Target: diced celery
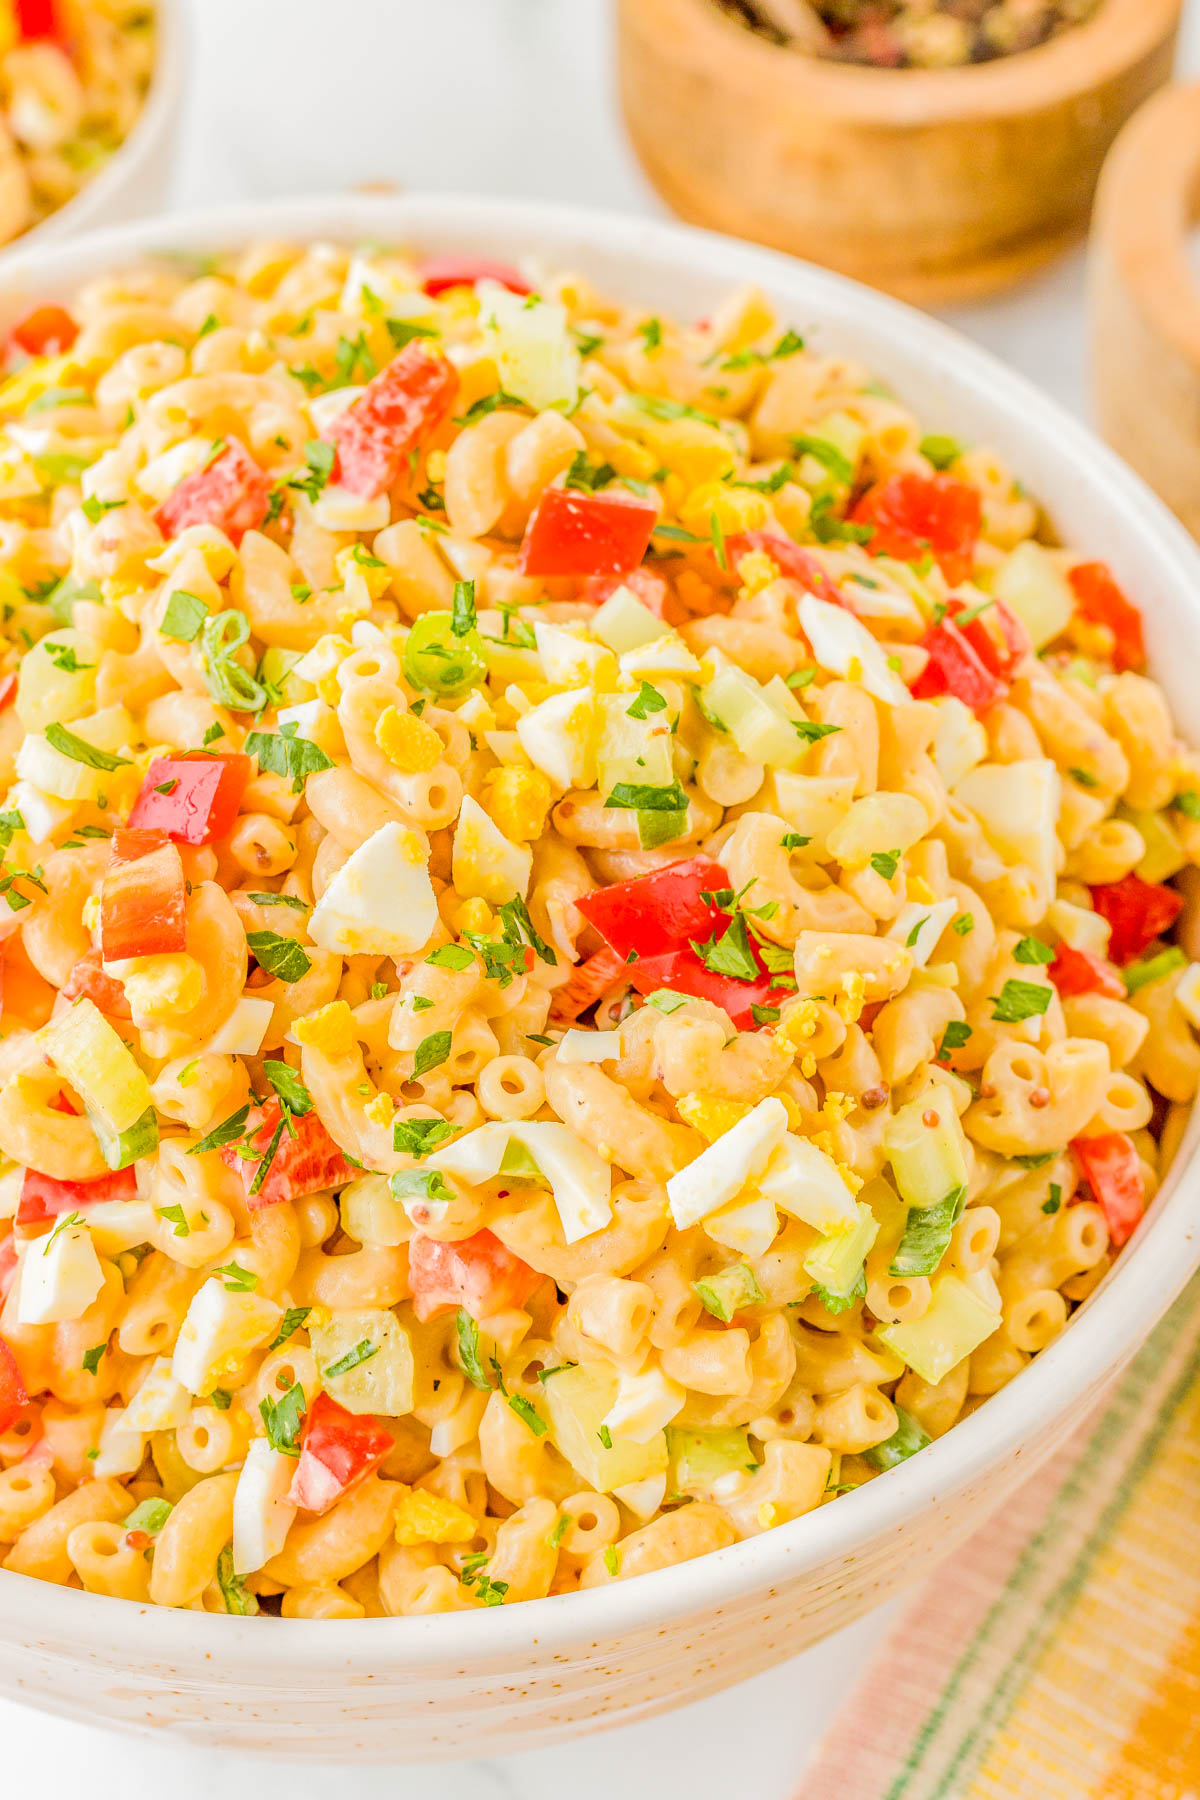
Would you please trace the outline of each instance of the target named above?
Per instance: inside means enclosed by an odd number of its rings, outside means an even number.
[[[890,1438],[869,1448],[864,1454],[867,1461],[877,1469],[885,1470],[896,1466],[929,1445],[933,1440],[916,1419],[901,1409],[896,1407],[898,1424],[897,1429]]]
[[[792,721],[768,699],[759,683],[736,665],[723,663],[703,692],[704,708],[730,732],[738,749],[750,759],[788,770],[800,759],[804,748]]]
[[[1154,883],[1166,882],[1183,868],[1188,860],[1177,835],[1164,812],[1136,809],[1121,805],[1117,816],[1132,823],[1143,839],[1145,846],[1145,854],[1136,866],[1136,872],[1143,880]]]
[[[536,688],[544,682],[544,673],[540,657],[535,650],[495,636],[488,636],[481,631],[482,653],[488,669],[488,676],[500,687],[511,684]]]
[[[296,663],[301,660],[302,653],[277,646],[270,646],[264,652],[258,671],[258,678],[270,694],[278,695],[277,705],[286,705],[302,703],[311,693],[310,685],[293,673]]]
[[[933,1297],[928,1311],[912,1322],[878,1327],[877,1337],[930,1385],[935,1385],[1000,1327],[1001,1313],[988,1307],[959,1277],[948,1274],[940,1276],[933,1284]]]
[[[391,1311],[379,1307],[314,1313],[307,1322],[310,1341],[327,1392],[351,1413],[381,1413],[392,1418],[410,1412],[414,1402],[414,1359],[407,1330]]]
[[[545,1175],[527,1145],[514,1135],[507,1144],[500,1163],[500,1174],[548,1185]]]
[[[732,1265],[693,1283],[694,1290],[707,1311],[723,1323],[728,1323],[735,1313],[742,1308],[763,1303],[764,1295],[752,1270],[745,1263]]]
[[[960,1124],[948,1094],[934,1101],[927,1097],[909,1102],[898,1111],[887,1127],[885,1143],[900,1194],[910,1207],[929,1208],[943,1201],[953,1191],[967,1186],[968,1174],[965,1142]],[[926,1117],[935,1115],[935,1123],[926,1123]]]
[[[591,625],[592,634],[610,649],[620,655],[668,635],[668,626],[626,586],[619,586],[596,612]]]
[[[51,632],[24,655],[19,666],[15,711],[28,732],[40,732],[51,722],[68,723],[90,711],[94,703],[96,672],[99,661],[99,647],[93,639],[71,628],[63,628]]]
[[[643,1445],[604,1432],[612,1448],[600,1436],[606,1414],[611,1410],[618,1393],[618,1372],[607,1364],[589,1363],[567,1369],[544,1384],[544,1399],[555,1445],[590,1487],[602,1493],[653,1476],[667,1468],[666,1436],[660,1431]]]
[[[847,413],[839,409],[825,415],[808,429],[806,435],[825,443],[829,443],[842,454],[852,467],[856,467],[862,452],[862,446],[866,435],[865,428]]]
[[[148,1079],[118,1035],[91,1000],[84,998],[45,1028],[43,1039],[50,1060],[82,1098],[89,1112],[97,1114],[110,1132],[120,1134],[139,1124],[152,1103]]]
[[[1035,649],[1039,650],[1060,635],[1072,618],[1075,608],[1071,588],[1048,551],[1032,540],[1026,540],[1015,548],[1000,567],[993,584],[993,591],[1022,621],[1031,635]]]
[[[878,1224],[869,1206],[859,1201],[856,1206],[857,1223],[848,1230],[839,1230],[821,1237],[804,1258],[803,1267],[814,1283],[836,1297],[844,1297],[852,1292],[861,1273],[866,1256],[873,1245],[878,1232]]]
[[[666,811],[651,811],[639,810],[636,815],[641,849],[653,849],[672,842],[682,836],[687,828],[689,815],[687,809]]]
[[[628,716],[632,698],[629,694],[599,695],[597,702],[601,728],[597,755],[598,785],[602,793],[609,793],[619,783],[667,787],[673,782],[672,739],[665,712],[641,719]]]
[[[480,305],[480,322],[495,359],[503,388],[540,411],[558,403],[574,403],[579,387],[580,353],[568,327],[566,310],[562,302],[513,294],[500,285],[486,279],[476,286]]]
[[[93,1108],[88,1107],[87,1116],[101,1148],[107,1167],[112,1170],[128,1167],[141,1157],[151,1154],[157,1149],[159,1136],[156,1111],[152,1105],[129,1127],[121,1132],[113,1131],[103,1116]]]
[[[666,1433],[670,1464],[667,1493],[709,1494],[716,1481],[725,1475],[744,1472],[755,1460],[745,1429],[693,1430],[669,1426]]]
[[[966,1196],[965,1185],[950,1190],[942,1199],[926,1207],[912,1207],[908,1214],[903,1235],[889,1265],[889,1273],[896,1277],[929,1276],[938,1268],[949,1244],[953,1229],[961,1214]]]

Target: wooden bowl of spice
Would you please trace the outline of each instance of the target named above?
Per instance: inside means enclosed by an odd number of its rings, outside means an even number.
[[[1143,108],[1121,134],[1107,162],[1099,190],[1089,263],[1091,362],[1097,420],[1104,435],[1161,496],[1195,536],[1200,537],[1200,295],[1188,241],[1196,219],[1196,197],[1200,189],[1200,84],[1165,91]]]
[[[925,305],[981,297],[1026,275],[1084,232],[1104,155],[1127,117],[1170,76],[1182,0],[1104,0],[1035,47],[951,67],[881,67],[846,61],[843,41],[752,28],[747,15],[767,5],[775,19],[822,23],[822,0],[735,0],[678,0],[618,0],[619,85],[627,127],[644,168],[669,205],[688,220],[792,252]],[[873,12],[948,13],[955,0],[888,0]],[[841,13],[866,10],[858,0],[841,0]]]

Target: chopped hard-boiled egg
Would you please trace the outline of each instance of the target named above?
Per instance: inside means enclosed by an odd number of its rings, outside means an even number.
[[[75,813],[75,803],[62,800],[38,787],[31,780],[19,779],[10,788],[6,804],[7,808],[19,812],[29,837],[36,844],[47,842],[71,823]]]
[[[479,1530],[479,1522],[471,1514],[451,1500],[419,1488],[414,1488],[401,1499],[396,1512],[395,1536],[398,1543],[407,1546],[430,1543],[453,1544],[469,1542]]]
[[[88,1228],[76,1214],[60,1221],[49,1234],[30,1243],[22,1257],[17,1317],[21,1325],[45,1325],[77,1320],[93,1302],[104,1284],[104,1274]]]
[[[234,1574],[241,1575],[259,1570],[282,1549],[297,1509],[286,1497],[297,1467],[295,1459],[275,1450],[265,1438],[256,1438],[249,1445],[234,1494],[232,1548]]]
[[[905,903],[890,926],[887,935],[905,945],[911,951],[914,966],[925,967],[943,932],[960,911],[958,902],[951,898],[927,905],[916,902]]]
[[[589,786],[594,778],[596,721],[594,700],[589,690],[580,688],[553,695],[529,710],[515,722],[518,739],[533,765],[542,770],[560,790]]]
[[[761,1172],[787,1130],[788,1116],[782,1101],[775,1097],[767,1097],[709,1146],[698,1158],[668,1180],[667,1189],[673,1220],[680,1230],[696,1224],[734,1199],[741,1189]]]
[[[246,994],[238,1000],[229,1017],[204,1046],[201,1054],[208,1052],[256,1057],[271,1023],[274,1012],[274,1001]]]
[[[835,674],[860,683],[872,695],[890,705],[905,704],[910,698],[909,691],[896,673],[889,668],[886,649],[850,611],[805,592],[798,603],[799,622],[819,665]]]
[[[479,897],[493,904],[507,902],[516,896],[525,897],[532,869],[532,852],[527,845],[509,841],[476,800],[467,794],[462,801],[453,841],[452,878],[455,889],[462,898]]]
[[[155,1358],[125,1410],[125,1419],[129,1428],[143,1432],[172,1429],[186,1423],[191,1409],[191,1397],[188,1390],[172,1375],[170,1358],[162,1356]]]
[[[571,1028],[566,1032],[557,1047],[557,1060],[561,1063],[600,1063],[619,1056],[621,1035],[619,1030],[596,1031]]]
[[[374,532],[383,530],[390,522],[390,501],[386,493],[374,498],[365,498],[337,485],[331,485],[326,487],[311,507],[311,520],[321,530],[333,532]]]
[[[808,1140],[789,1133],[781,1141],[758,1180],[757,1186],[782,1210],[824,1234],[853,1227],[857,1217],[854,1193],[834,1160]]]
[[[714,1241],[748,1258],[763,1256],[773,1243],[778,1230],[778,1218],[774,1200],[760,1189],[750,1188],[743,1194],[707,1215],[703,1222],[703,1230]]]
[[[600,688],[611,686],[616,679],[617,665],[611,650],[562,626],[538,621],[534,626],[537,648],[548,683],[557,687],[572,687],[588,683]]]
[[[429,938],[437,922],[436,900],[429,874],[427,848],[423,837],[411,827],[388,821],[360,846],[330,881],[310,916],[310,936],[319,947],[345,955],[366,954],[398,957],[421,947]]]
[[[619,1372],[617,1394],[603,1421],[613,1438],[621,1437],[639,1444],[647,1443],[678,1415],[686,1402],[687,1390],[655,1366],[640,1373]]]
[[[193,1297],[181,1327],[172,1360],[172,1374],[191,1394],[206,1395],[238,1368],[245,1355],[275,1335],[284,1310],[274,1302],[253,1292],[230,1290],[218,1276],[209,1277]]]
[[[519,1143],[528,1153],[552,1190],[566,1243],[571,1244],[603,1228],[611,1220],[611,1167],[567,1126],[555,1121],[494,1121],[466,1132],[428,1157],[425,1165],[475,1185],[496,1177],[511,1142]]]
[[[93,1459],[92,1475],[97,1479],[130,1475],[138,1471],[145,1455],[147,1434],[131,1422],[128,1409],[118,1407],[106,1409],[101,1427],[97,1457]]]

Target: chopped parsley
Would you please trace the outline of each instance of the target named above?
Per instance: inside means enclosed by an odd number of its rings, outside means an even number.
[[[271,931],[259,931],[247,934],[247,944],[259,965],[269,974],[290,984],[302,978],[312,966],[310,957],[295,939],[282,936]]]
[[[1025,936],[1018,941],[1013,950],[1014,960],[1023,965],[1046,965],[1054,961],[1055,951],[1041,940],[1031,936]]]
[[[885,880],[889,881],[893,879],[896,873],[902,853],[899,849],[891,851],[874,853],[870,858],[870,867]]]
[[[992,1020],[1004,1024],[1020,1023],[1030,1018],[1043,1015],[1049,1007],[1053,992],[1051,987],[1010,978],[1005,981],[999,996],[989,996],[993,1003]]]
[[[415,1053],[413,1067],[413,1078],[418,1079],[444,1063],[450,1054],[452,1039],[451,1030],[443,1030],[426,1036],[418,1045]]]
[[[46,726],[44,736],[51,747],[72,760],[99,771],[112,772],[122,767],[130,766],[130,759],[112,754],[94,746],[68,730],[58,722],[51,722]]]
[[[290,1307],[286,1311],[278,1333],[268,1347],[271,1351],[281,1346],[298,1330],[304,1328],[312,1310],[311,1306]]]
[[[316,744],[297,735],[298,728],[296,722],[290,722],[281,727],[280,733],[250,732],[245,747],[248,753],[257,757],[260,769],[290,779],[293,793],[301,793],[308,775],[334,767],[332,761]]]
[[[336,1361],[325,1366],[323,1373],[325,1379],[334,1379],[349,1372],[377,1354],[380,1347],[368,1339],[362,1339]]]
[[[268,1442],[276,1451],[291,1457],[299,1457],[299,1432],[306,1408],[304,1390],[298,1383],[290,1387],[278,1401],[270,1395],[261,1400],[259,1408]]]

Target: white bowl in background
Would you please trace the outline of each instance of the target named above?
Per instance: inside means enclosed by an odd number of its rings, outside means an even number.
[[[293,1758],[399,1762],[515,1750],[634,1720],[716,1691],[806,1647],[928,1571],[986,1518],[1080,1422],[1200,1262],[1200,1173],[1191,1166],[1199,1124],[1193,1120],[1173,1173],[1114,1270],[1062,1336],[997,1396],[917,1457],[811,1515],[694,1562],[571,1596],[457,1614],[391,1620],[297,1621],[158,1610],[0,1573],[0,1692],[56,1713],[192,1743]],[[29,243],[0,265],[0,325],[34,299],[68,299],[76,283],[158,249],[206,251],[236,246],[258,236],[406,242],[432,252],[464,252],[575,267],[627,302],[696,319],[738,282],[761,283],[784,319],[822,346],[860,357],[915,409],[926,427],[989,443],[1043,502],[1060,535],[1108,562],[1145,610],[1150,657],[1186,735],[1200,743],[1200,552],[1167,510],[1108,449],[1020,377],[934,321],[870,290],[780,255],[675,225],[547,205],[441,196],[354,197],[259,204],[125,226],[55,247]]]
[[[96,174],[71,199],[27,231],[0,246],[0,270],[14,253],[42,246],[56,240],[146,216],[161,209],[165,204],[182,122],[182,109],[186,88],[184,70],[187,30],[182,0],[153,0],[156,17],[155,60],[150,82],[133,129]]]

